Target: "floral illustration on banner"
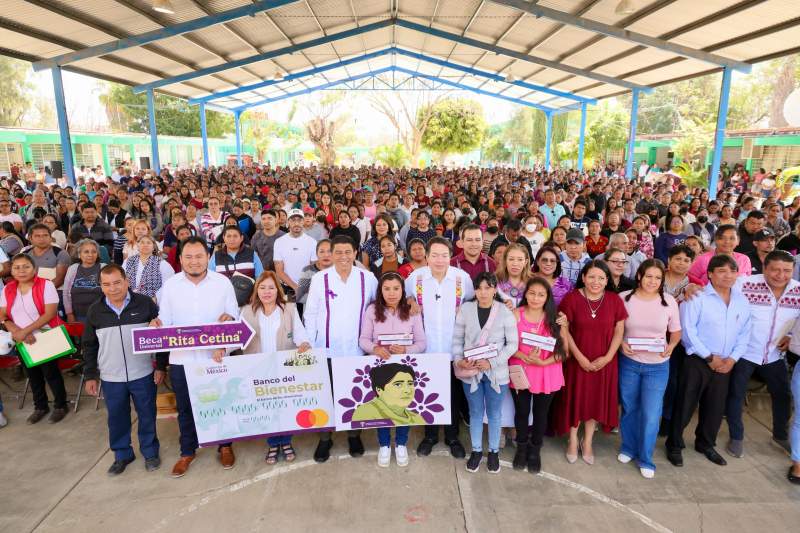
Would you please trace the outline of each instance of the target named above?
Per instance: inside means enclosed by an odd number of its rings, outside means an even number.
[[[424,389],[431,380],[426,372],[417,370],[417,359],[407,355],[399,362],[414,368],[414,383],[415,389],[414,398],[408,409],[417,413],[429,424],[433,423],[435,414],[444,411],[444,406],[436,401],[439,397],[438,393],[425,394]],[[374,399],[376,395],[372,388],[372,383],[370,379],[370,371],[374,368],[386,364],[384,360],[376,358],[370,363],[355,370],[355,375],[352,381],[354,385],[350,392],[350,397],[338,399],[339,404],[347,409],[342,416],[342,422],[351,422],[356,409],[359,405],[367,403]]]

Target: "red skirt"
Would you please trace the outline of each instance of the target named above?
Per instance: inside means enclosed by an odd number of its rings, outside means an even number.
[[[602,426],[603,430],[607,432],[619,425],[618,386],[618,354],[611,362],[598,372],[588,372],[582,369],[574,357],[569,358],[565,363],[565,386],[557,397],[554,409],[554,428],[557,434],[562,435],[568,433],[571,427],[577,427],[579,423],[594,420]]]

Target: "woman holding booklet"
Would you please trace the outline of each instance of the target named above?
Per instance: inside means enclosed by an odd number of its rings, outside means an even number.
[[[421,314],[412,315],[409,303],[406,298],[403,278],[397,272],[387,272],[380,277],[375,301],[367,307],[364,313],[359,341],[359,346],[367,354],[373,354],[385,361],[393,355],[425,352],[426,341]],[[406,445],[408,440],[409,426],[397,426],[395,432],[395,453],[398,466],[408,466],[408,453]],[[382,427],[377,430],[379,443],[378,466],[388,467],[391,459],[391,439],[390,428]],[[384,409],[393,409],[387,405]]]
[[[618,460],[624,464],[636,459],[642,476],[649,479],[655,476],[655,467],[652,457],[658,433],[664,395],[669,377],[669,359],[681,336],[680,316],[677,302],[672,296],[664,293],[665,269],[660,260],[648,259],[641,264],[636,274],[636,289],[621,294],[628,316],[625,322],[624,339],[621,345],[622,355],[619,359],[619,384],[622,413],[620,427],[622,441]]]
[[[488,420],[488,435],[489,451],[487,464],[489,473],[499,473],[500,466],[499,459],[502,399],[508,388],[509,379],[508,358],[517,352],[518,344],[516,321],[513,314],[497,297],[497,279],[493,273],[481,272],[474,281],[476,299],[462,305],[457,315],[453,334],[452,353],[454,357],[455,375],[462,381],[470,412],[470,419],[474,421],[470,426],[472,451],[465,468],[470,472],[476,472],[482,460],[483,424],[476,422],[482,420],[485,410]]]
[[[541,469],[540,452],[548,419],[548,413],[554,394],[564,386],[562,362],[565,356],[567,334],[557,322],[557,307],[548,281],[540,277],[533,277],[527,281],[519,308],[514,310],[519,338],[518,350],[509,360],[509,372],[515,404],[515,419],[517,450],[513,463],[515,470],[522,470],[527,466],[529,472],[538,473]],[[532,431],[529,432],[529,415],[532,411],[533,417]]]

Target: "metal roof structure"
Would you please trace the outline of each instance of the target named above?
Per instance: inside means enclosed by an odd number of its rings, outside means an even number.
[[[331,88],[357,79],[376,78],[371,73],[402,75],[486,94],[542,109],[547,115],[592,104],[600,99],[633,91],[635,105],[640,92],[664,84],[723,70],[723,87],[732,70],[748,71],[752,63],[800,51],[800,1],[792,0],[169,0],[173,13],[153,11],[153,0],[3,0],[0,15],[0,54],[32,61],[36,70],[51,69],[59,93],[61,68],[135,86],[136,92],[147,92],[151,103],[153,89],[186,98],[200,106],[239,113],[245,109],[319,87]]]

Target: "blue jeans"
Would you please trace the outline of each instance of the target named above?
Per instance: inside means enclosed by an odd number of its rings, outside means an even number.
[[[2,413],[4,409],[1,395],[0,397],[0,413]]]
[[[500,386],[500,392],[496,392],[491,386],[491,382],[487,376],[483,375],[475,392],[470,392],[471,385],[462,382],[464,392],[468,402],[470,418],[473,422],[470,426],[470,432],[472,451],[477,452],[482,452],[483,425],[481,422],[485,411],[488,421],[488,443],[490,452],[498,452],[500,447],[502,399],[505,392],[508,388],[508,384]]]
[[[792,460],[795,462],[800,462],[800,364],[796,364],[793,373],[791,385],[794,401],[794,417],[791,428],[790,434],[791,438]]]
[[[267,442],[270,447],[276,447],[284,445],[291,445],[292,435],[280,435],[267,438]]]
[[[407,444],[410,427],[408,426],[397,426],[395,430],[395,444],[404,446]],[[378,439],[380,447],[388,447],[391,443],[391,429],[388,427],[377,428]]]
[[[669,377],[669,361],[656,364],[643,364],[623,355],[619,357],[619,383],[622,412],[620,423],[620,431],[622,439],[620,452],[636,459],[640,468],[656,469],[652,459],[659,428],[663,404],[663,399]]]
[[[110,447],[115,455],[115,460],[129,460],[135,457],[131,442],[131,424],[130,401],[132,397],[138,418],[137,428],[140,452],[147,459],[159,456],[159,443],[156,433],[156,394],[157,388],[153,380],[153,373],[146,376],[129,382],[116,382],[102,381],[102,388],[107,408]]]

